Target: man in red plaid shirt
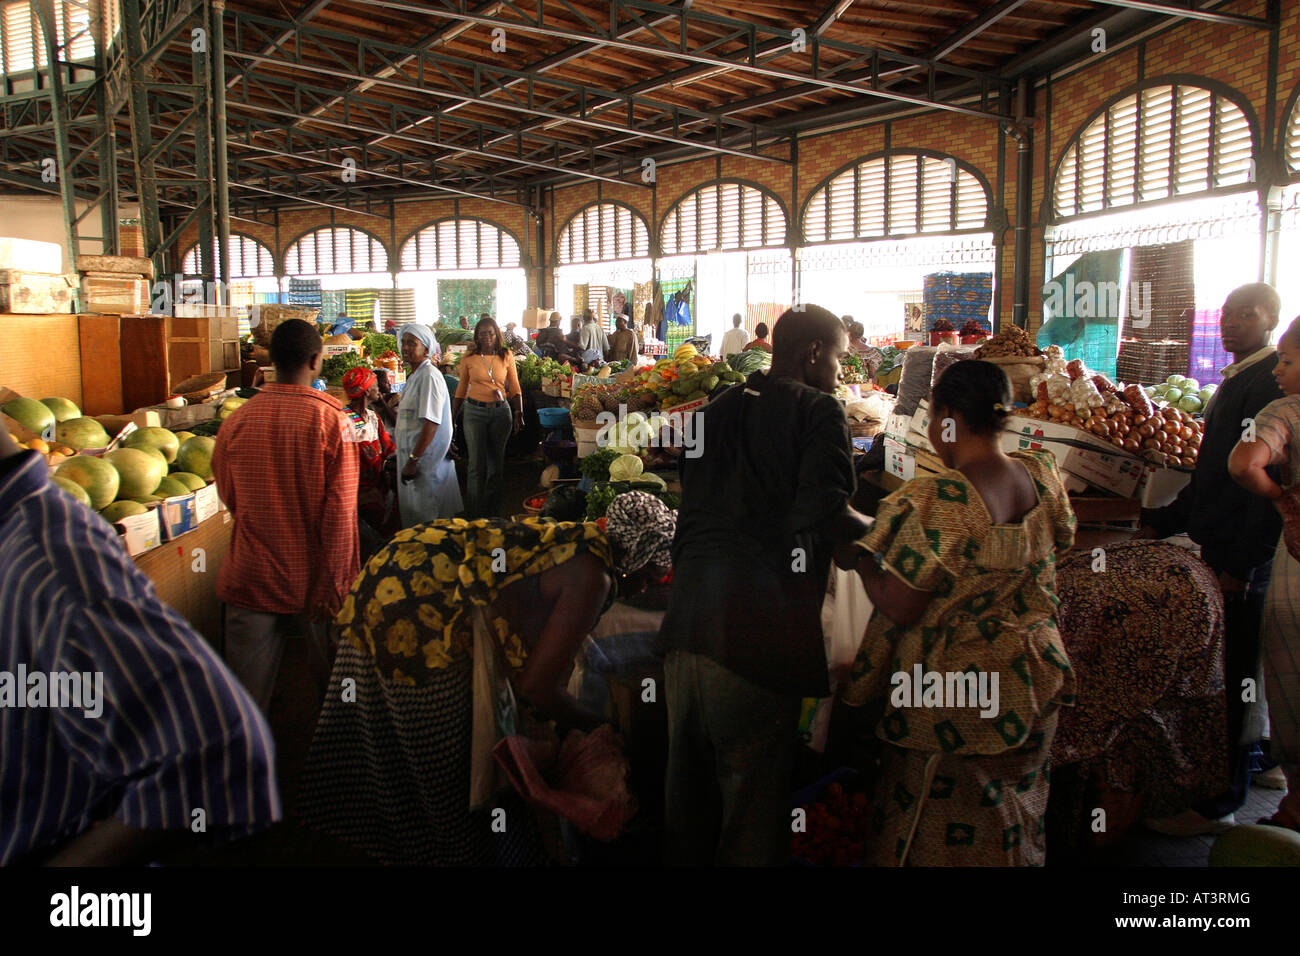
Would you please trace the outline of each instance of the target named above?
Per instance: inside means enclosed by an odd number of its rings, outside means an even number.
[[[226,420],[217,435],[212,465],[219,492],[234,519],[232,544],[218,577],[218,595],[225,605],[225,650],[227,662],[265,713],[269,711],[287,638],[304,638],[315,690],[323,691],[332,658],[329,624],[360,568],[357,511],[358,454],[341,403],[310,386],[322,363],[322,340],[312,325],[300,320],[287,320],[274,330],[270,350],[277,378]]]

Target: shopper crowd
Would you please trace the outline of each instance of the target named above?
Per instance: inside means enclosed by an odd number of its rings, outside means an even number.
[[[429,328],[411,323],[398,331],[409,374],[389,432],[377,376],[357,369],[344,380],[348,406],[310,387],[321,366],[321,338],[306,322],[281,322],[270,343],[277,376],[218,431],[213,472],[235,525],[217,589],[226,609],[224,663],[155,593],[106,528],[50,483],[41,460],[0,433],[0,598],[7,668],[104,674],[102,719],[49,709],[5,709],[0,717],[0,778],[6,782],[0,861],[88,862],[145,859],[191,837],[189,807],[206,807],[209,838],[243,836],[281,819],[270,719],[284,701],[286,647],[307,663],[293,684],[296,730],[311,742],[299,788],[279,781],[296,821],[385,863],[542,864],[544,839],[521,797],[493,787],[491,753],[499,736],[540,739],[594,731],[609,719],[578,701],[568,684],[575,656],[610,605],[672,575],[660,636],[668,732],[664,857],[672,865],[782,865],[791,857],[791,800],[803,700],[836,696],[830,735],[850,740],[874,783],[862,862],[879,865],[1043,865],[1052,745],[1063,716],[1081,694],[1058,617],[1057,563],[1074,544],[1076,520],[1052,454],[1003,451],[998,437],[1013,402],[1001,368],[975,359],[951,364],[932,387],[930,438],[942,467],[885,497],[873,518],[856,511],[853,449],[837,389],[842,354],[867,350],[861,326],[810,304],[748,334],[737,314],[720,351],[771,350],[772,366],[716,397],[700,415],[702,455],[680,458],[681,498],[677,512],[641,491],[616,496],[601,523],[502,519],[505,444],[524,424],[512,333],[481,316],[453,394],[429,357],[436,347]],[[1235,357],[1206,415],[1206,435],[1192,482],[1172,505],[1145,515],[1144,538],[1190,533],[1216,580],[1226,618],[1226,742],[1232,764],[1219,793],[1157,824],[1172,832],[1206,832],[1241,807],[1263,721],[1238,691],[1262,670],[1273,752],[1291,787],[1273,823],[1299,830],[1300,670],[1300,475],[1300,319],[1271,347],[1281,307],[1273,289],[1257,283],[1234,291],[1223,307],[1223,344]],[[832,566],[856,574],[874,608],[847,682],[831,687],[821,612]],[[588,314],[565,336],[557,312],[536,340],[543,355],[636,354],[636,334],[623,311],[611,337]],[[459,416],[469,460],[464,499],[450,454]],[[520,823],[494,828],[496,810]]]

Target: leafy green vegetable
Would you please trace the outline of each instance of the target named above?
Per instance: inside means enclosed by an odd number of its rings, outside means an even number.
[[[617,496],[617,492],[609,483],[598,483],[587,493],[585,521],[594,521],[604,516],[609,505]]]
[[[588,478],[593,482],[606,482],[610,480],[609,466],[615,459],[619,457],[618,452],[608,448],[603,448],[580,460],[579,469],[584,477]]]
[[[396,336],[373,332],[365,335],[362,341],[363,348],[368,356],[381,357],[390,351],[399,353],[399,348]]]
[[[516,369],[521,391],[535,391],[541,387],[542,374],[541,369],[541,360],[534,356],[518,359],[516,363]]]
[[[343,376],[351,369],[355,367],[369,367],[369,362],[354,352],[347,352],[324,359],[321,366],[321,376],[325,378],[329,386],[340,386]]]
[[[747,376],[758,370],[770,367],[771,363],[771,355],[760,349],[752,349],[733,354],[727,357],[727,362],[735,371]]]

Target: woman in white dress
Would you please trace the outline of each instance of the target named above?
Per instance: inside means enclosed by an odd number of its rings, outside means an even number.
[[[399,484],[399,506],[404,527],[456,516],[462,509],[462,499],[454,463],[447,456],[453,436],[453,419],[449,393],[442,375],[428,359],[434,345],[433,332],[425,325],[410,323],[400,329],[399,342],[404,360],[413,370],[405,385],[397,411],[396,445],[401,477]]]

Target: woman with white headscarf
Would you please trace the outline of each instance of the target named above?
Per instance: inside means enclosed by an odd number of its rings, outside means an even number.
[[[436,347],[432,331],[425,325],[409,323],[400,329],[399,342],[403,358],[412,369],[403,391],[397,412],[396,445],[401,478],[399,485],[399,503],[403,527],[409,527],[426,522],[453,517],[462,510],[462,499],[454,464],[447,456],[453,436],[453,419],[449,394],[443,375],[429,362],[429,354]]]

